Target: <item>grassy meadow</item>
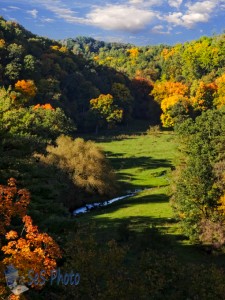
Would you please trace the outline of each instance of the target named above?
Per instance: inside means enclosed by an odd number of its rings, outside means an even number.
[[[101,242],[111,239],[132,241],[134,234],[141,242],[145,241],[155,243],[161,243],[162,247],[166,247],[178,256],[182,261],[193,262],[205,262],[210,260],[207,255],[186,240],[180,233],[177,222],[173,217],[172,209],[169,203],[169,185],[171,178],[172,170],[178,157],[178,142],[174,133],[170,131],[165,131],[158,134],[146,135],[145,132],[138,132],[135,134],[122,134],[114,136],[102,136],[95,140],[98,144],[105,152],[116,172],[120,185],[120,195],[124,195],[138,189],[142,189],[137,194],[129,198],[116,202],[105,208],[100,209],[76,218],[81,225],[84,225],[91,221],[95,224],[94,230],[97,237]],[[155,240],[151,239],[153,235]]]
[[[109,239],[122,240],[125,242],[129,241],[133,244],[140,243],[140,249],[144,248],[146,242],[166,249],[177,256],[182,263],[216,263],[221,264],[221,257],[210,256],[195,245],[192,245],[181,233],[178,224],[174,218],[173,212],[169,202],[170,190],[169,186],[172,174],[172,170],[179,157],[178,142],[176,135],[171,131],[163,131],[158,134],[147,135],[145,132],[138,131],[133,134],[123,134],[93,138],[105,152],[116,172],[120,185],[120,195],[124,195],[131,191],[143,189],[132,197],[114,203],[107,207],[77,217],[78,223],[82,226],[86,226],[90,221],[95,224],[94,229],[97,239],[103,243]]]

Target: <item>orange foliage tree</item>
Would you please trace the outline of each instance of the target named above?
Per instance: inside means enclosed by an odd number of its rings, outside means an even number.
[[[13,217],[17,216],[21,217],[25,216],[27,206],[30,201],[30,196],[28,191],[24,189],[17,189],[15,179],[11,178],[8,181],[8,186],[0,185],[0,234],[1,238],[0,241],[0,247],[2,247],[2,239],[6,233],[6,229],[10,224]],[[5,285],[5,280],[3,275],[4,273],[4,264],[0,261],[0,296],[5,295],[7,292]]]
[[[15,86],[15,90],[21,93],[25,98],[29,100],[30,99],[34,97],[35,97],[36,93],[37,93],[37,89],[33,80],[20,80],[16,82]]]
[[[48,110],[53,110],[55,109],[51,106],[52,105],[48,103],[43,105],[38,104],[33,107],[33,109],[39,109],[40,108]]]
[[[195,95],[192,97],[191,98],[192,105],[194,108],[195,109],[203,111],[208,109],[212,108],[215,94],[217,87],[215,83],[204,83],[203,81],[199,82],[199,83],[195,92]]]
[[[9,226],[13,217],[18,216],[21,218],[25,216],[27,207],[30,201],[30,196],[29,192],[25,189],[18,189],[16,186],[16,180],[12,178],[11,177],[8,181],[8,186],[0,185],[0,234],[3,235],[6,233],[6,227]]]
[[[28,280],[28,274],[31,269],[33,272],[39,274],[43,271],[42,276],[46,278],[50,277],[51,273],[56,267],[56,259],[61,257],[60,250],[58,246],[52,238],[48,234],[44,233],[39,233],[38,227],[33,225],[31,217],[26,215],[23,218],[25,237],[20,237],[16,231],[9,231],[6,235],[6,239],[9,241],[7,245],[2,247],[2,250],[7,257],[2,261],[6,265],[13,265],[20,271],[23,276],[25,280]],[[33,284],[30,286],[38,288],[42,286],[41,282],[39,280],[35,286]]]
[[[33,225],[31,217],[26,215],[27,207],[30,201],[30,193],[25,189],[18,189],[16,185],[16,180],[11,177],[8,181],[8,186],[0,185],[0,233],[1,237],[0,244],[4,257],[0,264],[0,297],[8,294],[4,283],[5,281],[3,276],[4,272],[4,266],[6,265],[13,264],[19,271],[20,276],[23,276],[26,281],[27,279],[29,270],[34,270],[35,273],[45,272],[43,275],[47,278],[50,274],[51,270],[55,269],[56,265],[56,259],[61,257],[60,249],[53,239],[45,233],[39,233],[38,227]],[[22,232],[20,235],[14,230],[7,232],[8,227],[10,227],[13,217],[19,217],[22,221],[24,225]],[[40,288],[39,282],[35,287]],[[9,241],[6,245],[5,239]],[[5,246],[1,246],[4,242]]]

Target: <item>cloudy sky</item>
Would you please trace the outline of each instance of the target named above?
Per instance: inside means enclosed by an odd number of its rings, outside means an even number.
[[[59,39],[73,37],[80,35],[90,36],[99,40],[125,42],[140,45],[149,45],[163,43],[172,44],[189,40],[196,39],[203,35],[209,35],[221,33],[225,28],[225,0],[200,0],[198,1],[186,0],[79,0],[0,0],[0,13],[5,19],[17,21],[30,31],[37,34],[55,39]]]

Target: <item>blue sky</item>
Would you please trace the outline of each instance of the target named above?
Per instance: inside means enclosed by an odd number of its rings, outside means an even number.
[[[201,0],[197,1],[187,0],[127,0],[109,1],[97,0],[95,1],[87,0],[16,0],[12,1],[8,0],[1,0],[0,5],[0,13],[5,19],[17,21],[30,31],[39,35],[55,39],[60,39],[79,36],[79,35],[90,36],[99,40],[123,42],[139,45],[155,45],[160,43],[171,44],[196,39],[203,35],[209,35],[222,33],[225,28],[225,0]]]

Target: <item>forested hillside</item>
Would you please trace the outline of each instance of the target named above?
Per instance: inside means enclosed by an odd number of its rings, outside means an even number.
[[[224,76],[225,71],[224,67],[225,61],[225,34],[212,37],[203,37],[198,40],[172,46],[162,45],[156,46],[136,47],[133,45],[108,44],[103,42],[98,42],[92,39],[84,38],[80,37],[74,40],[70,39],[62,42],[75,53],[79,53],[95,61],[95,65],[107,66],[125,74],[131,80],[136,106],[132,115],[143,118],[145,115],[144,111],[149,111],[144,104],[144,99],[140,98],[143,90],[148,84],[154,89],[149,93],[161,107],[162,112],[161,119],[163,126],[168,127],[173,127],[176,120],[190,116],[194,118],[202,112],[208,109],[219,107],[224,104]],[[149,117],[152,113],[146,113]]]

